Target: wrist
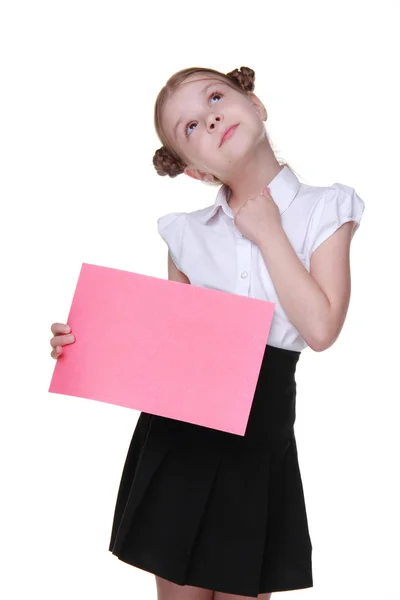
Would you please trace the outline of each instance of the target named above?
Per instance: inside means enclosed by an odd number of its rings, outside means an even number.
[[[276,224],[269,224],[268,228],[264,229],[263,235],[260,238],[257,243],[261,251],[268,251],[271,247],[274,242],[280,238],[287,237],[280,223]]]

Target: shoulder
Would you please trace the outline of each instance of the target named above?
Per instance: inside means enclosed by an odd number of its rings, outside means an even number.
[[[171,231],[175,231],[176,232],[181,230],[185,227],[186,223],[203,223],[215,206],[212,205],[205,208],[196,210],[191,212],[171,212],[159,217],[157,221],[159,232],[162,236],[162,232]]]
[[[182,271],[181,263],[183,248],[185,246],[184,239],[187,239],[187,234],[194,230],[192,226],[187,227],[188,223],[192,224],[201,224],[207,215],[210,207],[190,212],[171,212],[159,217],[157,221],[158,232],[169,248],[169,255],[178,269]]]
[[[157,223],[159,232],[171,227],[178,227],[182,225],[184,221],[185,217],[187,213],[181,212],[172,212],[161,216],[157,219]]]
[[[356,192],[355,188],[335,181],[331,186],[322,187],[302,186],[306,188],[303,193],[308,200],[304,205],[308,207],[307,222],[307,238],[310,254],[324,241],[329,237],[345,223],[350,221],[354,222],[353,236],[359,227],[365,207],[365,203]]]
[[[327,186],[314,186],[301,183],[297,194],[291,206],[296,207],[301,206],[306,209],[314,209],[323,207],[326,203],[332,205],[336,203],[337,205],[349,207],[351,203],[364,207],[364,203],[358,195],[353,187],[337,182]]]
[[[312,208],[322,212],[330,207],[335,207],[342,211],[346,211],[351,215],[355,209],[364,210],[365,203],[358,195],[355,188],[338,182],[336,182],[329,186],[310,186],[302,184],[301,189],[301,195],[308,200],[308,205]]]
[[[322,226],[328,223],[334,223],[341,224],[348,220],[354,220],[359,225],[365,206],[364,202],[353,187],[337,182],[330,186],[322,189],[313,206],[317,217],[314,221],[315,226]]]

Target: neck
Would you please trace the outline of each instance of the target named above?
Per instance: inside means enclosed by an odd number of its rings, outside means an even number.
[[[224,184],[230,188],[231,194],[228,203],[233,212],[237,212],[242,205],[246,203],[249,199],[261,194],[262,190],[273,180],[283,167],[277,161],[273,153],[267,138],[264,138],[257,149],[254,155],[230,176],[224,178]]]

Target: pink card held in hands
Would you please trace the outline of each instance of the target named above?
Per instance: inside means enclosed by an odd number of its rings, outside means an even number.
[[[83,263],[67,321],[75,337],[75,343],[63,347],[63,355],[57,360],[51,382],[49,392],[90,399],[122,406],[145,412],[244,436],[271,325],[275,304],[234,294],[95,265]]]

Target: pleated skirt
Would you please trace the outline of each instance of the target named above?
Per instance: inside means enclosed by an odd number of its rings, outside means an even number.
[[[145,413],[140,414],[124,464],[114,512],[109,550],[122,561],[182,586],[189,585],[226,593],[254,597],[261,593],[302,589],[312,587],[312,550],[294,429],[296,414],[296,385],[295,374],[300,352],[282,349],[267,345],[265,351],[245,435],[241,436]]]

